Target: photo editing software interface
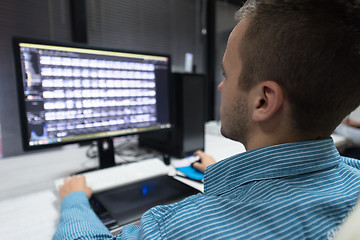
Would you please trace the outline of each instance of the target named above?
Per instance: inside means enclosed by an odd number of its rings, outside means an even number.
[[[21,82],[23,89],[23,119],[27,136],[26,140],[29,147],[59,144],[108,137],[118,136],[171,127],[169,116],[167,89],[169,70],[169,57],[98,49],[46,44],[38,44],[30,42],[18,42],[19,60],[21,71]]]

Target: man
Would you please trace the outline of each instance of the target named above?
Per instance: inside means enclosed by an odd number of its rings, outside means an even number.
[[[360,188],[360,163],[354,159],[342,158],[336,150],[330,135],[343,118],[360,104],[360,66],[359,46],[360,6],[359,1],[339,0],[260,0],[247,2],[237,15],[238,23],[231,33],[223,60],[224,78],[218,88],[222,95],[220,111],[222,135],[243,143],[247,151],[211,165],[206,168],[204,194],[198,194],[173,205],[153,207],[143,215],[140,227],[129,225],[124,227],[115,239],[331,239],[337,227],[355,204]],[[60,195],[63,199],[61,217],[54,239],[71,238],[103,239],[113,237],[90,209],[87,198],[92,192],[86,186],[83,178],[73,177],[60,188]],[[196,168],[206,167],[197,163]],[[209,159],[201,153],[203,159]]]
[[[356,146],[360,146],[360,107],[359,107],[354,111],[350,113],[335,130],[335,134],[336,133],[345,137],[349,140],[350,140],[351,144]]]
[[[360,223],[360,210],[359,199],[357,204],[353,209],[353,210],[344,221],[343,224],[341,224],[334,240],[356,240],[360,239],[360,231],[359,227]]]
[[[346,138],[348,142],[346,148],[341,150],[342,157],[343,156],[345,156],[353,158],[360,159],[360,109],[358,106],[358,108],[345,118],[339,126],[338,125],[334,132],[335,133],[342,136]]]

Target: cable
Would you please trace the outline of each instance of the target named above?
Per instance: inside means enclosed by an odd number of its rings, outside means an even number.
[[[114,139],[114,152],[115,156],[117,156],[116,160],[117,164],[128,163],[139,161],[146,159],[157,157],[161,157],[162,154],[155,150],[149,148],[143,147],[139,147],[138,142],[138,135],[132,135],[130,136],[122,137]],[[98,147],[96,142],[94,142],[86,149],[86,156],[90,159],[94,159],[98,158]]]
[[[87,148],[86,152],[86,156],[91,159],[99,157],[98,156],[98,151],[97,144],[98,143],[94,142]]]

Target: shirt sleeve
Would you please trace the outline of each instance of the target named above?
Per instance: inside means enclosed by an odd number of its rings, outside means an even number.
[[[114,239],[118,240],[125,239],[159,239],[160,237],[159,227],[156,220],[154,218],[151,210],[150,210],[144,214],[141,220],[141,226],[129,225],[124,226],[120,233],[115,237],[111,233],[96,215],[93,210],[92,210],[87,197],[85,193],[81,191],[77,191],[70,194],[63,199],[61,205],[60,218],[58,226],[52,240],[75,239]]]

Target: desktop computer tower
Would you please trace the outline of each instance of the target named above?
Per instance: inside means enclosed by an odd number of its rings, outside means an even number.
[[[199,149],[204,150],[204,144],[205,104],[205,76],[197,74],[184,74],[176,73],[171,76],[170,89],[171,98],[170,109],[172,121],[174,128],[160,132],[151,132],[139,135],[139,145],[150,147],[164,153],[178,158],[182,158],[190,154]]]

